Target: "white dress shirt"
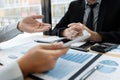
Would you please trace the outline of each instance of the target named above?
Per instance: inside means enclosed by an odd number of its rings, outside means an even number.
[[[12,62],[12,63],[7,65],[0,68],[0,80],[23,80],[23,76],[19,66],[17,62],[18,61],[16,61]],[[10,39],[21,33],[23,33],[17,29],[17,27],[18,21],[17,23],[2,27],[0,27],[0,42],[2,42]]]
[[[93,23],[94,31],[98,30],[97,29],[97,23],[98,17],[99,9],[101,2],[101,0],[97,0],[95,1],[99,4],[93,9],[94,15],[94,21]],[[88,4],[88,0],[85,0],[85,11],[83,23],[86,24],[87,20],[90,10],[90,7],[86,4]]]

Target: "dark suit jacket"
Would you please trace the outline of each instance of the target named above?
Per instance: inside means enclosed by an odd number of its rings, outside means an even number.
[[[97,27],[97,32],[101,35],[104,42],[107,42],[120,43],[120,0],[102,0],[99,10],[98,18]],[[68,10],[64,16],[56,26],[53,30],[52,33],[52,35],[62,36],[62,34],[60,33],[62,33],[64,29],[66,29],[68,24],[71,23],[75,22],[79,22],[83,23],[84,11],[85,4],[84,6],[84,0],[79,0],[71,2],[70,6],[69,6]]]

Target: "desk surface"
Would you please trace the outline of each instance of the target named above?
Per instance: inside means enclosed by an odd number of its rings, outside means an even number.
[[[29,77],[26,77],[25,80],[35,80]]]
[[[41,33],[29,34],[29,33],[21,34],[12,39],[2,43],[0,43],[0,49],[2,45],[2,47],[6,47],[6,45],[8,45],[7,47],[9,48],[10,46],[13,47],[13,44],[12,43],[14,43],[14,46],[19,45],[25,42],[24,41],[26,41],[26,39],[28,40],[29,39],[29,40],[32,40],[31,37],[36,36],[38,37],[43,35]],[[25,80],[35,80],[27,76],[27,77],[25,77]],[[9,45],[11,45],[9,46]],[[8,44],[9,44],[9,45]],[[1,55],[0,56],[1,56]]]
[[[106,55],[115,57],[119,57],[120,59],[120,54],[103,54]],[[33,80],[35,79],[31,79],[30,77],[25,77],[25,80]],[[18,38],[15,38],[15,41],[17,39],[17,40],[20,39],[19,36]],[[11,43],[11,41],[14,41],[14,38],[13,40],[7,42]],[[96,52],[90,51],[97,54],[99,53]],[[37,35],[36,34],[34,35],[30,36],[32,37]],[[42,35],[38,35],[36,36],[41,36]],[[30,39],[31,38],[27,38],[25,39]],[[17,42],[19,42],[18,40]],[[25,41],[26,41],[27,40],[25,40]]]

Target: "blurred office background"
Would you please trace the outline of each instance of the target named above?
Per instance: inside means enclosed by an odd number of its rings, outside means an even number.
[[[0,27],[3,26],[8,25],[17,21],[27,16],[32,15],[41,14],[45,15],[45,18],[42,20],[45,22],[51,23],[52,25],[52,30],[56,24],[57,24],[64,14],[68,8],[70,2],[74,0],[0,0]],[[45,34],[50,34],[50,32],[46,32]]]

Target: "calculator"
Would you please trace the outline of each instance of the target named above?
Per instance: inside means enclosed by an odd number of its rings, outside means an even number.
[[[118,47],[118,44],[110,43],[101,43],[96,45],[95,45],[90,48],[91,50],[104,53],[109,51]]]

